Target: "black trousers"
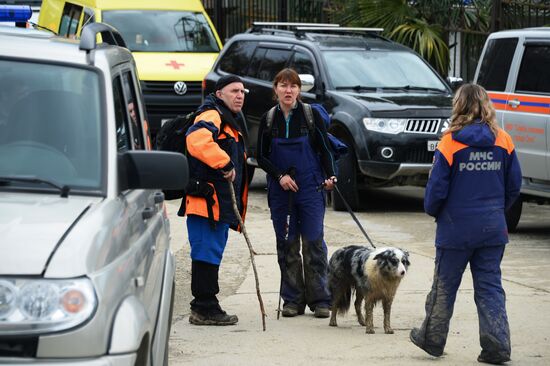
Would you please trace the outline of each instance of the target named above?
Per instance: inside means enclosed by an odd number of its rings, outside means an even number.
[[[191,289],[194,299],[190,302],[191,310],[204,315],[218,313],[221,311],[218,300],[216,296],[219,292],[218,280],[219,266],[209,263],[201,261],[192,261],[191,285]]]

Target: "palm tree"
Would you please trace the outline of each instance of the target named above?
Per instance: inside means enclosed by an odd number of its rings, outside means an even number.
[[[448,39],[450,31],[474,30],[481,31],[488,31],[491,0],[336,0],[331,2],[334,22],[351,26],[378,27],[384,28],[384,35],[400,43],[407,45],[416,51],[429,62],[443,75],[447,74],[449,62],[449,52]]]

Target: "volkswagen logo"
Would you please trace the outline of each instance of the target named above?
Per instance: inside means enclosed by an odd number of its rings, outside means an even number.
[[[174,90],[176,94],[180,95],[184,95],[187,91],[187,86],[185,82],[181,81],[177,81],[174,85]]]

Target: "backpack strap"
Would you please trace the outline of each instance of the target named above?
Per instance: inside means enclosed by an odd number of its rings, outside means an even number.
[[[302,103],[305,117],[308,129],[312,135],[315,129],[314,117],[312,107],[310,104],[306,103]]]
[[[275,106],[268,110],[266,117],[266,129],[267,131],[271,131],[273,130],[273,126],[274,116],[277,106]],[[276,136],[276,131],[275,134]]]

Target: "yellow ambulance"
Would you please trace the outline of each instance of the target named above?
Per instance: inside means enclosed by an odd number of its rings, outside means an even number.
[[[201,102],[201,92],[202,80],[211,67],[222,48],[222,44],[200,0],[164,0],[160,1],[142,0],[43,0],[38,24],[68,38],[78,38],[83,25],[92,22],[102,22],[114,26],[122,35],[136,62],[149,120],[151,132],[153,137],[164,121],[175,116],[193,111]]]

